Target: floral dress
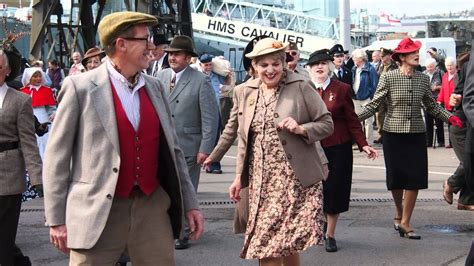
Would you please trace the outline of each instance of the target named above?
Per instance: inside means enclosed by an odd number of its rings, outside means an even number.
[[[276,131],[273,115],[279,94],[279,89],[269,95],[264,95],[260,87],[253,120],[250,128],[251,132],[250,137],[251,152],[249,158],[249,183],[249,218],[246,230],[244,246],[240,256],[247,259],[258,259],[287,256],[292,255],[304,250],[313,245],[322,243],[324,233],[323,228],[325,221],[323,210],[323,198],[321,181],[304,189],[295,175],[288,161]]]

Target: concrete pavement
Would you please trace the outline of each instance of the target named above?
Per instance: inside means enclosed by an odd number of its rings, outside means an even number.
[[[339,251],[335,253],[326,253],[323,246],[315,246],[302,253],[302,265],[463,265],[472,240],[474,240],[474,212],[456,210],[456,202],[452,205],[447,205],[442,199],[442,182],[454,171],[458,163],[452,149],[439,148],[435,149],[429,148],[429,189],[420,192],[412,221],[414,228],[423,238],[419,241],[400,238],[397,232],[393,230],[394,204],[385,186],[384,162],[382,157],[372,161],[365,159],[363,155],[355,150],[351,210],[341,215],[336,234]],[[233,146],[222,162],[224,174],[218,175],[202,174],[198,195],[206,221],[206,231],[203,237],[186,250],[176,252],[176,261],[178,265],[259,265],[256,261],[243,260],[238,257],[243,241],[243,236],[232,234],[233,206],[228,199],[227,188],[234,176],[236,146]],[[67,257],[49,244],[48,229],[43,226],[44,216],[42,200],[34,200],[23,205],[17,239],[17,243],[26,255],[30,256],[34,265],[67,265]]]

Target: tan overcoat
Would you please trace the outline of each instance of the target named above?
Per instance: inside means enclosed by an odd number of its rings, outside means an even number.
[[[310,81],[306,80],[300,75],[288,71],[285,84],[281,89],[276,107],[273,115],[275,127],[281,121],[290,116],[306,129],[307,133],[307,137],[295,134],[285,129],[281,130],[277,129],[279,139],[289,162],[292,167],[294,172],[304,187],[310,186],[322,180],[324,176],[322,161],[317,148],[316,143],[332,134],[333,130],[333,124],[330,112],[327,110],[326,106]],[[248,148],[248,142],[250,125],[254,116],[258,93],[261,80],[257,79],[247,82],[243,92],[239,96],[243,99],[238,99],[238,148],[236,174],[240,174],[242,188],[248,187]]]

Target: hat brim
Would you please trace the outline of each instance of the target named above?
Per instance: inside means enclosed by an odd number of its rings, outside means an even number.
[[[244,69],[247,71],[249,71],[251,64],[251,59],[246,57],[245,55],[249,53],[253,50],[254,44],[262,39],[268,38],[270,36],[265,35],[261,35],[254,38],[248,43],[243,52],[243,57],[242,57]]]
[[[182,51],[187,53],[193,56],[194,57],[198,57],[199,55],[194,51],[189,50],[185,49],[173,48],[166,48],[168,49],[163,49],[164,51],[169,53],[170,52],[178,52]]]
[[[90,54],[86,56],[81,60],[81,63],[85,68],[87,64],[87,60],[93,57],[98,56],[102,59],[103,58],[105,57],[105,52],[101,50]]]
[[[409,48],[397,50],[396,49],[394,50],[392,56],[391,54],[391,59],[395,61],[399,62],[400,60],[399,56],[403,54],[408,54],[421,49],[422,43],[419,41],[414,41],[414,46]]]
[[[329,56],[331,55],[321,54],[320,56],[316,56],[312,58],[310,58],[306,64],[307,66],[311,66],[316,64],[317,63],[324,61],[333,61],[333,57]]]

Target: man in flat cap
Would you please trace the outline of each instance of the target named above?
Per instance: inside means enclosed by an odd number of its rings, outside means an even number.
[[[47,146],[44,167],[45,207],[46,225],[50,227],[50,241],[63,252],[70,252],[70,265],[115,265],[122,253],[126,251],[134,265],[174,265],[173,239],[182,236],[182,222],[186,216],[191,232],[190,239],[198,239],[203,231],[203,218],[199,209],[194,189],[188,175],[182,150],[179,148],[163,86],[158,80],[142,73],[149,65],[149,52],[155,48],[148,27],[158,24],[156,18],[146,14],[134,12],[117,12],[104,17],[98,27],[100,41],[109,59],[99,67],[78,76],[66,77],[60,93],[58,110]]]
[[[195,191],[197,191],[199,182],[201,166],[204,161],[214,148],[217,132],[219,115],[218,106],[215,95],[210,83],[209,77],[189,66],[192,57],[197,57],[194,47],[192,39],[184,35],[182,36],[175,36],[171,42],[169,48],[165,49],[169,56],[169,62],[170,68],[158,72],[157,79],[163,82],[165,98],[169,102],[171,114],[178,138],[178,142],[184,154],[191,179]],[[175,249],[185,249],[189,247],[187,229],[185,236],[175,242]]]
[[[164,34],[155,34],[153,37],[153,42],[155,45],[155,49],[151,51],[152,59],[150,63],[149,67],[147,70],[147,74],[156,77],[156,74],[160,71],[164,69],[169,68],[168,58],[168,54],[163,50],[168,48],[170,43]]]
[[[303,67],[299,64],[300,54],[297,43],[293,42],[289,42],[288,51],[287,49],[286,53],[291,56],[292,60],[287,62],[288,69],[294,72],[304,76],[305,78],[309,80],[310,78],[308,71]]]

